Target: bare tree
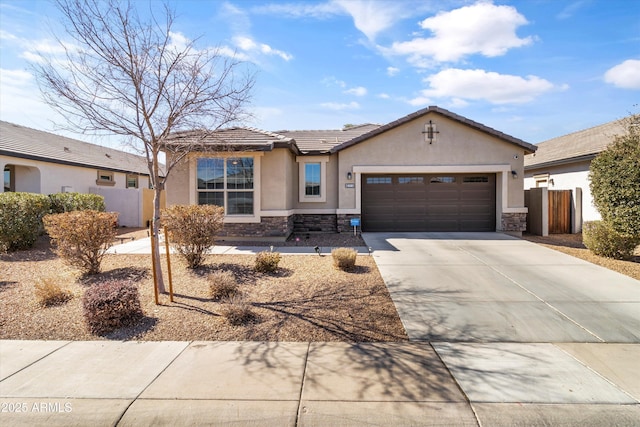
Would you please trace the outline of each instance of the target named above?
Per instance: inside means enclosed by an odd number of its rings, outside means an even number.
[[[153,235],[158,237],[160,212],[160,194],[171,171],[189,152],[202,148],[201,137],[181,144],[166,144],[171,134],[183,130],[201,129],[200,135],[204,138],[207,134],[244,117],[255,79],[243,63],[217,49],[197,49],[194,42],[173,31],[176,14],[166,3],[157,12],[158,3],[150,2],[149,18],[143,19],[134,6],[141,3],[128,0],[56,0],[69,41],[58,36],[58,41],[66,53],[64,60],[50,57],[34,67],[45,101],[67,118],[68,128],[81,133],[102,132],[123,136],[146,157],[151,181],[154,189],[154,210]],[[165,292],[161,271],[158,238],[152,249],[160,291]],[[166,152],[166,165],[162,171],[159,157],[162,151]]]

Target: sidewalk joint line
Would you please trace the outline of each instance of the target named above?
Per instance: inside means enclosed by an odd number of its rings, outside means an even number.
[[[298,399],[298,405],[296,413],[296,417],[295,426],[296,427],[300,424],[300,419],[302,407],[302,396],[306,377],[307,373],[307,367],[310,349],[311,342],[307,342],[307,349],[305,355],[302,374],[302,377]]]

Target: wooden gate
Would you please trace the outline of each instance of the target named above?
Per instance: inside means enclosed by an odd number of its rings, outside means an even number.
[[[549,201],[548,205],[549,213],[548,218],[549,228],[548,230],[549,234],[564,234],[571,233],[571,196],[572,190],[548,190],[548,197]]]

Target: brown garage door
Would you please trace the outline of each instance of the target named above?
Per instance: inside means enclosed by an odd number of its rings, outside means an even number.
[[[362,231],[495,231],[495,174],[414,174],[390,175],[364,175],[362,182]]]

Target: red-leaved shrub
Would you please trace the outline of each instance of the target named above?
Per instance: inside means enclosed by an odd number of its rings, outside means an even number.
[[[141,307],[137,287],[130,282],[121,280],[113,280],[94,285],[85,292],[83,299],[83,310],[85,320],[91,332],[95,334],[104,334],[124,326],[128,326],[134,323],[144,316]]]

